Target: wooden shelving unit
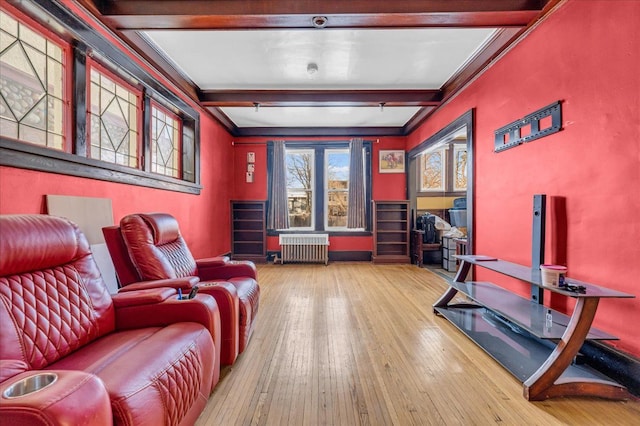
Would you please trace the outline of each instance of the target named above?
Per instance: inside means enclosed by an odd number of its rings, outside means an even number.
[[[401,201],[373,201],[374,222],[373,222],[374,242],[373,263],[410,263],[410,243],[409,202],[405,200]]]
[[[250,260],[258,263],[262,263],[266,262],[266,222],[265,201],[241,201],[233,200],[231,203],[231,226],[232,258],[239,260]]]
[[[542,400],[553,397],[574,396],[593,396],[611,399],[626,399],[631,397],[625,387],[587,365],[573,363],[585,340],[613,340],[618,338],[591,326],[600,298],[630,298],[632,295],[567,278],[566,283],[584,288],[581,292],[559,288],[542,286],[539,270],[486,256],[457,255],[461,263],[456,276],[448,289],[434,305],[434,311],[446,318],[523,383],[523,395],[529,400]],[[576,299],[573,313],[569,316],[527,299],[489,282],[464,281],[472,265],[488,269],[527,282],[550,292]],[[451,303],[458,292],[465,295],[472,303]]]

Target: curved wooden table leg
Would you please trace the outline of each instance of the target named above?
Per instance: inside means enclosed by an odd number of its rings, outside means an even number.
[[[557,380],[571,363],[583,344],[591,326],[600,298],[594,297],[592,298],[578,298],[575,308],[566,330],[559,343],[545,362],[524,384],[524,396],[529,400],[543,400],[552,397],[574,395],[585,395],[616,399],[623,399],[629,396],[625,388],[612,382],[601,381],[595,379],[583,380],[579,378],[557,381]]]
[[[445,292],[433,305],[434,313],[438,313],[435,308],[441,307],[445,307],[451,301],[458,291],[458,290],[450,286]],[[455,282],[464,282],[469,271],[471,266],[469,262],[462,261],[454,279]]]

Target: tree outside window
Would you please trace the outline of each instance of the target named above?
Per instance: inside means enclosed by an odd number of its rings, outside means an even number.
[[[314,150],[293,150],[287,149],[286,154],[287,182],[287,192],[288,200],[289,220],[291,228],[312,228],[314,223],[313,218],[313,174],[314,154]]]
[[[348,196],[349,174],[349,152],[346,148],[345,150],[327,150],[326,154],[327,204],[327,215],[327,228],[346,228],[347,224]]]
[[[348,228],[350,169],[351,156],[349,142],[308,143],[302,141],[285,144],[286,193],[289,222],[288,230],[304,232],[309,231],[328,231],[340,233],[367,232],[367,226],[356,228]],[[363,149],[363,172],[365,195],[365,215],[368,219],[367,207],[371,195],[366,188],[370,188],[370,142]]]

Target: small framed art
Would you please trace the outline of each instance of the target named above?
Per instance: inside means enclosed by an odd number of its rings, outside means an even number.
[[[379,155],[379,173],[405,173],[405,150],[380,150]]]

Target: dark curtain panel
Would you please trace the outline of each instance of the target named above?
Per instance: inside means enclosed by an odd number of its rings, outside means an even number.
[[[353,138],[350,143],[350,165],[349,174],[348,197],[347,228],[366,228],[365,190],[364,167],[364,159],[363,140],[360,138]]]
[[[285,154],[285,145],[284,141],[273,141],[273,158],[272,179],[268,217],[267,225],[268,229],[289,229],[289,218],[287,202],[287,195]]]

